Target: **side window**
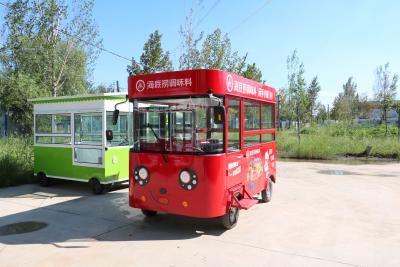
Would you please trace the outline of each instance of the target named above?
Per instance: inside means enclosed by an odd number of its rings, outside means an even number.
[[[228,152],[231,152],[240,150],[240,100],[228,99]]]
[[[245,126],[245,130],[260,130],[260,104],[256,102],[245,101],[244,104],[244,116]]]
[[[52,115],[50,114],[37,114],[35,117],[35,124],[36,128],[35,130],[37,134],[51,134],[52,132]]]
[[[256,102],[250,101],[245,101],[244,104],[244,115],[245,127],[245,131],[254,130],[260,130],[261,128],[260,115],[260,104]],[[246,147],[249,146],[260,144],[260,134],[254,134],[250,135],[246,135],[244,138],[244,144]]]
[[[274,127],[274,116],[273,107],[274,106],[265,104],[261,106],[262,122],[262,129],[273,129]]]
[[[71,116],[68,114],[36,114],[35,117],[35,139],[37,144],[71,144]]]
[[[102,114],[99,112],[96,113],[89,113],[75,114],[74,123],[75,121],[75,133],[74,131],[75,139],[75,145],[102,145]]]

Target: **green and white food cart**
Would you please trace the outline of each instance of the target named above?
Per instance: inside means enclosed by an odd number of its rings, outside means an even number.
[[[99,194],[113,184],[127,181],[129,177],[129,150],[131,142],[132,125],[131,112],[131,104],[127,101],[126,94],[118,93],[102,93],[104,94],[69,96],[30,99],[34,106],[34,172],[38,177],[41,184],[46,187],[51,179],[61,179],[85,182],[89,182],[95,194]],[[120,111],[117,125],[112,125],[112,116],[116,105]],[[112,135],[107,138],[106,132]]]

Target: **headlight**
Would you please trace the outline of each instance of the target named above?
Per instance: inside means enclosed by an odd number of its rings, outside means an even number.
[[[191,179],[190,173],[187,171],[182,171],[180,174],[180,181],[185,184],[189,183]]]
[[[134,171],[134,178],[136,183],[142,186],[146,185],[149,182],[150,178],[149,172],[145,167],[141,166],[137,166]]]
[[[197,185],[198,183],[198,178],[196,174],[193,170],[189,169],[185,169],[184,171],[183,169],[179,175],[179,182],[182,188],[189,191],[193,190]]]
[[[139,178],[143,180],[147,179],[148,177],[148,173],[147,169],[146,169],[143,167],[139,169],[138,174]]]

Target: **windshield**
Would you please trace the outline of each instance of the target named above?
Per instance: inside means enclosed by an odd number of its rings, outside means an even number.
[[[215,124],[213,120],[214,116],[214,106],[223,105],[222,99],[205,97],[203,98],[191,98],[147,100],[135,100],[134,104],[135,108],[135,118],[134,139],[135,141],[134,150],[140,152],[188,153],[222,153],[224,150],[223,138],[224,134],[224,124]]]

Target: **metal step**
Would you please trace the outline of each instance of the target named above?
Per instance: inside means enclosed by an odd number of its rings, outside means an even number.
[[[232,204],[232,207],[236,207],[240,209],[244,209],[246,210],[258,203],[258,200],[251,199],[247,198],[244,198],[238,201],[234,201]]]

